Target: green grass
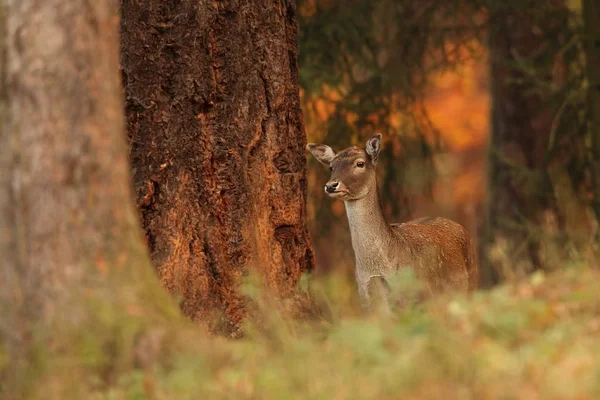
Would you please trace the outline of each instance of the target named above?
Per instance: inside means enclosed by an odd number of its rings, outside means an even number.
[[[366,399],[598,399],[600,393],[600,273],[586,269],[568,269],[550,276],[536,275],[527,281],[468,296],[450,296],[406,307],[393,319],[379,319],[358,314],[352,286],[335,278],[314,282],[313,300],[321,309],[310,318],[293,319],[275,311],[257,291],[249,287],[259,306],[260,324],[247,324],[245,339],[233,340],[208,336],[184,321],[174,324],[147,323],[147,318],[123,314],[110,316],[104,309],[99,311],[93,327],[72,337],[70,349],[54,352],[51,360],[46,359],[43,376],[28,383],[34,398],[139,399]]]

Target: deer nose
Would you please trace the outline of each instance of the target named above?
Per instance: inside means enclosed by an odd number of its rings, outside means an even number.
[[[330,182],[332,183],[327,183],[325,186],[325,191],[328,193],[334,193],[336,190],[339,184],[339,182]]]

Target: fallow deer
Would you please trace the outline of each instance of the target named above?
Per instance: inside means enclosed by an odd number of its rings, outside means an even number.
[[[373,306],[370,297],[379,296],[378,301],[384,303],[384,308],[389,312],[386,293],[387,279],[398,270],[404,268],[412,268],[416,277],[426,283],[431,295],[447,290],[467,291],[476,289],[478,281],[478,265],[476,253],[470,237],[465,228],[457,223],[443,217],[423,218],[404,223],[388,224],[384,216],[379,197],[376,176],[376,167],[381,147],[382,135],[377,134],[368,140],[365,149],[354,146],[337,153],[328,145],[309,143],[307,148],[320,162],[328,166],[332,174],[325,187],[325,191],[330,197],[344,201],[350,229],[352,245],[355,256],[355,274],[361,303],[365,306]]]

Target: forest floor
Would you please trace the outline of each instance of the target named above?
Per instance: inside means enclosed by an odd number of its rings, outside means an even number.
[[[70,352],[35,382],[37,398],[54,398],[53,393],[70,394],[71,398],[104,399],[343,399],[375,398],[380,399],[599,399],[600,392],[600,272],[585,268],[572,268],[549,275],[537,274],[524,281],[463,297],[449,296],[407,307],[394,319],[367,318],[351,311],[353,287],[333,278],[319,281],[313,290],[319,299],[319,315],[301,321],[285,317],[258,299],[260,323],[247,325],[244,339],[232,340],[204,335],[185,321],[181,329],[153,330],[132,350],[132,343],[139,342],[139,328],[130,315],[127,323],[109,323],[113,338],[116,331],[121,340],[111,346],[101,339],[95,340],[106,327],[96,326],[82,336],[79,353]],[[256,289],[249,286],[248,293],[259,299]]]

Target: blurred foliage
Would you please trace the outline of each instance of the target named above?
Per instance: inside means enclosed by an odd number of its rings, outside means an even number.
[[[482,36],[483,14],[475,11],[468,1],[459,0],[450,2],[402,0],[347,1],[331,0],[300,0],[298,5],[300,24],[299,47],[300,82],[309,140],[329,144],[337,151],[352,145],[364,145],[369,136],[379,131],[384,134],[383,152],[379,168],[379,184],[385,213],[392,221],[404,220],[411,216],[411,203],[425,197],[432,198],[432,186],[437,174],[432,155],[443,148],[438,133],[422,103],[431,74],[452,69],[467,58],[479,57],[481,47],[474,46],[473,38]],[[310,170],[310,179],[315,183],[309,196],[312,226],[310,231],[325,235],[336,225],[343,224],[343,213],[335,209],[338,205],[324,198],[322,187],[327,175],[319,168]],[[323,254],[331,244],[321,246],[315,239],[315,246],[323,268],[332,263]],[[338,245],[343,248],[349,246],[347,238]],[[310,165],[317,166],[315,160],[309,160]]]
[[[486,245],[493,246],[497,237],[518,238],[510,263],[529,257],[529,244],[539,248],[544,240],[573,257],[579,257],[591,243],[581,237],[593,238],[596,224],[589,211],[594,195],[591,179],[593,168],[592,135],[596,128],[590,125],[586,63],[581,6],[578,1],[456,0],[445,2],[437,0],[352,0],[299,0],[300,22],[300,76],[309,140],[327,143],[337,151],[352,144],[362,145],[372,133],[384,133],[384,148],[379,175],[383,207],[389,220],[403,220],[412,216],[414,203],[431,196],[433,182],[440,177],[435,158],[446,147],[422,102],[431,88],[432,79],[469,61],[487,63],[491,44],[505,40],[516,40],[502,62],[509,72],[506,76],[490,76],[513,95],[514,113],[522,114],[524,130],[518,146],[523,146],[525,162],[502,147],[490,148],[491,171],[506,170],[506,181],[499,182],[499,190],[510,181],[516,196],[527,200],[510,202],[514,209],[502,211]],[[335,203],[325,199],[321,189],[327,174],[320,169],[310,168],[311,190],[309,197],[313,232],[324,236],[342,222],[343,213]],[[493,28],[503,21],[516,21],[508,39]],[[325,251],[316,239],[317,256]],[[498,127],[493,124],[491,135],[496,136]],[[341,247],[349,246],[349,240],[342,240]],[[325,257],[325,264],[336,262]],[[524,236],[514,230],[530,232]]]
[[[300,0],[299,4],[300,28],[299,46],[300,84],[303,90],[305,111],[310,125],[313,119],[325,119],[325,125],[317,127],[320,132],[309,132],[309,137],[321,140],[339,148],[364,142],[372,133],[382,131],[390,143],[390,147],[400,147],[396,157],[411,154],[413,158],[430,160],[432,150],[440,146],[435,136],[435,130],[423,108],[418,107],[427,87],[428,79],[432,73],[451,69],[467,57],[478,56],[477,48],[473,46],[473,40],[482,34],[481,16],[464,1],[451,2],[402,0],[349,1],[329,0]],[[390,164],[381,169],[387,171]],[[465,47],[473,52],[464,52]],[[389,179],[382,179],[385,185]]]
[[[335,88],[339,93],[338,107],[356,113],[358,118],[354,124],[360,128],[370,123],[376,115],[385,120],[392,106],[406,112],[422,96],[430,73],[450,68],[460,62],[466,54],[460,50],[482,35],[484,14],[473,8],[469,1],[457,0],[446,2],[435,0],[418,1],[410,0],[341,1],[337,0],[301,0],[299,4],[300,24],[300,85],[309,94],[322,95],[323,86]]]
[[[30,398],[58,399],[75,398],[112,400],[139,399],[195,399],[205,396],[212,399],[319,399],[404,398],[437,399],[577,398],[591,399],[600,397],[600,362],[596,356],[600,350],[600,304],[597,293],[600,277],[597,271],[584,268],[568,268],[552,277],[539,273],[525,281],[471,296],[445,296],[431,302],[419,302],[389,320],[357,315],[353,287],[335,276],[317,280],[311,292],[305,295],[314,311],[311,317],[293,318],[255,287],[249,290],[257,305],[254,320],[247,323],[243,340],[228,340],[217,337],[210,338],[183,320],[153,321],[124,309],[112,309],[110,316],[103,309],[76,330],[58,329],[49,345],[40,350],[35,375],[18,375]],[[14,395],[15,381],[1,381],[0,398],[27,398]]]
[[[500,267],[489,257],[495,270],[502,269],[501,278],[540,269],[553,270],[561,267],[561,260],[567,258],[582,259],[591,264],[596,260],[597,245],[594,238],[597,232],[597,220],[591,207],[594,194],[591,178],[594,171],[593,136],[599,127],[590,126],[589,103],[587,99],[588,84],[585,72],[586,62],[581,11],[574,2],[554,1],[529,1],[513,7],[490,6],[489,39],[494,97],[490,159],[490,202],[486,219],[489,223],[485,246],[488,253],[500,245],[511,257]]]

